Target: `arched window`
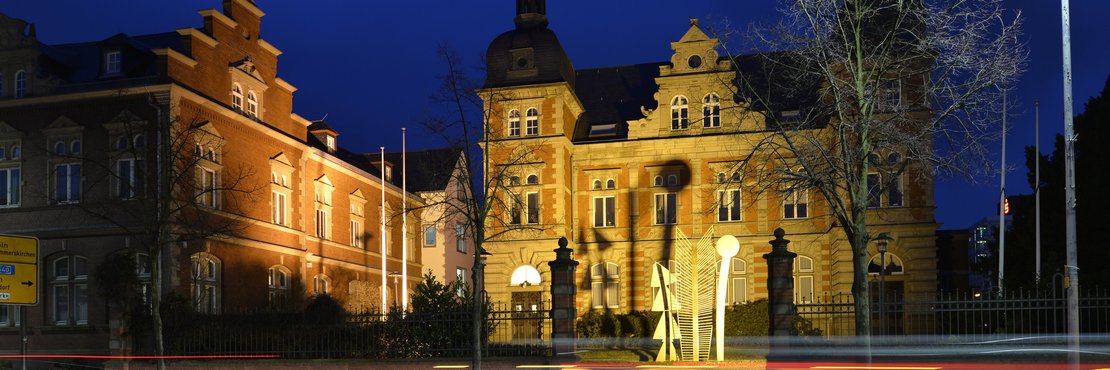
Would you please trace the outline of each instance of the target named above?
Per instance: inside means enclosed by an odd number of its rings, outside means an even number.
[[[519,176],[510,176],[509,179],[509,185],[512,186],[517,186],[521,185]]]
[[[27,88],[26,73],[24,70],[20,70],[15,73],[15,81],[14,98],[20,98],[25,96]]]
[[[619,272],[620,268],[617,264],[610,262],[593,264],[590,269],[592,306],[596,309],[613,308],[619,308],[619,283],[620,277]]]
[[[77,155],[81,154],[82,147],[81,142],[80,140],[75,140],[73,141],[72,141],[70,146],[72,154]]]
[[[614,179],[607,179],[606,184],[606,189],[614,189],[616,188],[615,181]]]
[[[222,270],[220,261],[213,255],[206,253],[198,253],[191,256],[191,262],[192,266],[191,275],[191,295],[194,307],[197,313],[216,314],[220,313],[221,302]]]
[[[509,130],[508,135],[514,137],[521,135],[520,116],[520,112],[514,109],[509,112]]]
[[[534,108],[528,108],[526,115],[526,135],[530,136],[534,136],[539,134],[538,116],[538,110]]]
[[[511,275],[510,285],[523,287],[531,285],[539,285],[541,282],[541,277],[539,272],[535,267],[528,265],[523,265],[516,268]]]
[[[812,258],[798,254],[795,265],[795,303],[813,303],[814,299],[814,262]]]
[[[237,111],[242,111],[243,107],[243,95],[241,87],[238,83],[234,83],[232,89],[232,108]]]
[[[59,141],[55,143],[54,148],[54,154],[59,155],[63,155],[65,154],[66,146],[64,142],[60,141]]]
[[[738,257],[733,257],[730,262],[729,281],[728,280],[729,287],[727,301],[731,304],[741,304],[747,302],[746,261]]]
[[[51,322],[55,325],[88,325],[88,265],[86,257],[69,254],[53,258],[50,263],[50,289],[49,293]]]
[[[679,130],[688,129],[689,125],[688,114],[688,101],[686,97],[680,95],[674,97],[671,102],[672,130]]]
[[[726,179],[727,179],[726,175],[722,172],[717,174],[717,183],[722,184],[726,183]]]
[[[714,93],[710,93],[703,98],[703,128],[711,128],[720,127],[721,122],[720,119],[720,100],[718,95]]]
[[[526,179],[526,183],[529,185],[534,185],[539,184],[538,176],[534,174],[529,174]]]
[[[268,297],[271,308],[280,308],[284,307],[287,299],[289,287],[289,279],[290,273],[288,268],[278,265],[268,268]]]
[[[331,280],[327,275],[319,274],[313,277],[314,294],[321,295],[328,294],[330,290]]]
[[[18,145],[16,145],[11,148],[11,159],[16,160],[16,159],[20,159],[21,155],[21,147]]]
[[[121,136],[117,139],[116,143],[115,148],[118,151],[126,151],[129,145],[129,138],[125,136]]]
[[[247,102],[246,111],[249,116],[254,117],[258,117],[258,101],[255,92],[252,90],[247,92]]]
[[[655,176],[653,181],[653,185],[657,187],[663,186],[663,180],[662,176]]]
[[[677,186],[678,184],[678,176],[673,174],[667,176],[667,186]]]
[[[600,179],[594,179],[593,182],[592,189],[594,190],[598,190],[602,189],[602,183]]]
[[[903,264],[901,259],[896,255],[890,252],[883,254],[875,254],[870,260],[868,264],[868,275],[878,275],[880,271],[880,258],[885,258],[885,275],[900,275],[904,274]]]
[[[133,140],[134,144],[135,149],[140,149],[145,147],[145,138],[143,134],[139,134],[135,135]]]

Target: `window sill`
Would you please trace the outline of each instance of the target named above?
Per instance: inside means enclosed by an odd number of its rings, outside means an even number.
[[[721,223],[739,223],[744,221],[742,220],[719,220],[716,222]]]

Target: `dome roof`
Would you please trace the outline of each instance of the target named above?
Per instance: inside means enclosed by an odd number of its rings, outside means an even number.
[[[486,56],[487,64],[485,88],[513,86],[544,83],[567,82],[573,90],[575,74],[574,68],[554,32],[547,28],[547,18],[541,13],[522,13],[518,10],[515,29],[501,34],[490,43]]]

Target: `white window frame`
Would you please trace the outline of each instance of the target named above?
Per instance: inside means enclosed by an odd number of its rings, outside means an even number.
[[[671,99],[671,131],[685,130],[689,128],[689,108],[688,99],[682,95],[677,95]]]
[[[362,247],[362,241],[361,234],[362,236],[361,223],[359,220],[353,219],[350,222],[351,239],[350,244],[353,247]]]
[[[13,96],[16,98],[21,98],[26,96],[27,90],[27,74],[25,70],[19,70],[15,73],[14,84],[14,92]]]
[[[868,196],[866,202],[868,208],[878,208],[882,207],[882,176],[878,173],[869,173],[867,176],[867,190]],[[871,182],[873,178],[875,182]]]
[[[315,232],[314,234],[317,238],[326,240],[329,239],[330,234],[329,211],[326,209],[317,207],[315,211]]]
[[[198,253],[191,256],[192,271],[191,274],[192,285],[191,289],[193,302],[195,311],[199,313],[214,314],[220,313],[221,305],[222,262],[214,256],[206,253]]]
[[[740,188],[731,188],[717,191],[718,211],[718,222],[735,222],[742,221],[743,217],[742,197],[742,192]]]
[[[437,232],[438,232],[437,228],[435,224],[424,224],[422,230],[423,231],[422,238],[422,245],[425,247],[435,247],[437,242],[438,237]]]
[[[119,199],[134,199],[139,197],[143,191],[141,180],[145,178],[145,174],[141,174],[137,172],[142,170],[145,163],[141,158],[124,158],[118,160],[116,168],[117,172],[117,181],[116,194]],[[125,167],[127,171],[123,171]]]
[[[277,225],[288,226],[288,196],[285,191],[272,190],[272,222]]]
[[[0,173],[3,173],[3,184],[0,184],[3,187],[0,192],[0,208],[11,207],[19,207],[21,202],[22,178],[21,167],[0,168]]]
[[[468,249],[466,243],[466,225],[461,223],[455,225],[456,245],[456,251],[462,253],[467,253]]]
[[[677,193],[671,192],[666,193],[654,193],[654,216],[653,220],[655,225],[672,225],[677,224],[677,213],[678,204]]]
[[[53,192],[55,200],[58,204],[68,204],[81,202],[82,195],[82,185],[83,171],[82,164],[78,162],[71,162],[67,163],[59,163],[54,166],[55,171],[54,176],[54,187]],[[58,192],[60,184],[64,184],[64,197]],[[75,180],[73,176],[73,168],[77,169],[77,175]]]
[[[290,279],[291,273],[289,269],[280,265],[274,265],[269,268],[267,273],[268,285],[268,300],[271,308],[280,308],[284,307],[287,301],[290,283]]]
[[[50,309],[50,325],[61,326],[88,325],[89,311],[89,292],[88,288],[89,274],[88,259],[72,253],[52,258],[48,267],[50,271],[49,278],[51,304]],[[64,266],[64,271],[59,271],[59,262]]]
[[[324,274],[318,274],[313,277],[313,291],[315,295],[329,294],[331,287],[331,278]]]
[[[720,97],[715,93],[709,93],[703,99],[703,128],[718,128],[721,126],[720,107]]]
[[[252,90],[248,90],[246,97],[246,114],[254,119],[260,117],[258,113],[260,104],[256,93]]]
[[[597,196],[592,198],[592,203],[593,215],[592,219],[594,228],[604,228],[615,227],[616,211],[616,197],[613,195],[607,195],[603,196]]]
[[[239,112],[243,112],[244,97],[240,83],[233,83],[232,90],[232,107],[235,111]]]
[[[743,259],[739,257],[733,257],[730,262],[729,281],[729,287],[727,301],[730,304],[742,304],[748,301],[748,293],[746,277],[747,269],[747,262]],[[737,291],[741,292],[741,297],[737,297]]]
[[[532,225],[540,223],[541,212],[540,205],[539,192],[525,192],[525,218],[524,223]]]
[[[525,136],[535,136],[539,135],[539,120],[538,109],[534,108],[529,108],[526,112],[526,127]]]
[[[122,70],[122,53],[118,50],[112,50],[104,53],[104,73],[107,75],[119,74]]]
[[[803,219],[808,218],[809,214],[808,199],[808,189],[789,188],[783,192],[783,219]],[[789,208],[790,213],[786,212]],[[804,205],[804,208],[799,207]]]
[[[200,166],[198,169],[198,201],[201,206],[214,209],[218,208],[219,204],[219,191],[218,187],[219,181],[219,172],[208,167]]]
[[[591,295],[591,306],[595,309],[614,309],[620,307],[620,266],[612,262],[604,262],[595,264],[590,267]]]
[[[814,303],[815,299],[815,271],[814,260],[808,256],[798,255],[795,265],[795,288],[794,301],[796,304],[801,303]]]
[[[514,109],[509,112],[508,121],[508,137],[517,137],[521,136],[521,118],[519,110]]]

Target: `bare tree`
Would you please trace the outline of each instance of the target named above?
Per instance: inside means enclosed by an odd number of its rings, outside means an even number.
[[[739,71],[738,80],[725,83],[745,100],[743,106],[765,114],[766,135],[744,135],[740,147],[751,148],[746,159],[737,165],[764,188],[783,196],[810,191],[825,199],[829,211],[851,245],[857,336],[870,334],[870,297],[867,279],[870,205],[901,179],[930,186],[935,175],[966,175],[992,172],[986,144],[999,137],[1000,101],[1006,85],[1014,82],[1024,68],[1026,53],[1020,39],[1021,13],[1007,14],[1000,0],[796,0],[781,4],[782,21],[770,26],[755,26],[749,34],[750,55],[731,55]],[[726,40],[736,33],[725,27],[719,37]]]
[[[474,293],[474,319],[477,323],[482,317],[481,309],[487,305],[481,302],[483,277],[480,267],[484,243],[512,232],[543,230],[538,223],[538,209],[528,209],[528,200],[521,195],[519,186],[528,184],[527,169],[537,164],[537,154],[542,145],[506,141],[496,133],[505,131],[492,127],[495,117],[504,117],[508,112],[501,112],[496,103],[507,99],[503,91],[494,88],[480,89],[480,85],[465,72],[465,64],[453,49],[440,45],[438,52],[445,62],[447,70],[441,78],[442,84],[431,100],[444,106],[444,115],[427,120],[426,126],[430,131],[446,139],[449,145],[463,153],[463,160],[451,174],[451,180],[462,188],[459,196],[428,200],[426,207],[444,207],[443,219],[460,218],[466,221],[466,234],[474,243],[474,265],[471,289]],[[475,325],[473,341],[474,349],[474,369],[480,365],[481,325]],[[481,162],[472,162],[473,154],[482,149]]]
[[[140,260],[150,277],[148,292],[142,292],[151,307],[154,340],[158,355],[165,355],[161,307],[165,284],[177,261],[169,252],[174,245],[183,245],[192,241],[234,236],[250,225],[243,212],[250,208],[263,184],[256,179],[254,169],[241,163],[223,163],[224,154],[233,150],[198,111],[186,110],[169,103],[167,95],[151,94],[147,107],[137,108],[152,111],[153,122],[127,111],[105,126],[109,134],[109,147],[105,158],[81,160],[86,169],[82,187],[85,194],[100,192],[104,197],[74,203],[83,214],[110,224],[127,234],[137,236],[128,253],[149,256],[145,261]],[[202,305],[212,301],[205,291],[193,291],[193,307],[203,311]],[[65,179],[74,173],[59,174],[65,167],[55,167],[52,179]],[[202,278],[203,268],[191,270],[191,284]],[[60,192],[51,196],[55,201],[68,196]],[[64,161],[67,154],[53,153]],[[164,369],[164,363],[160,358],[159,367]]]

